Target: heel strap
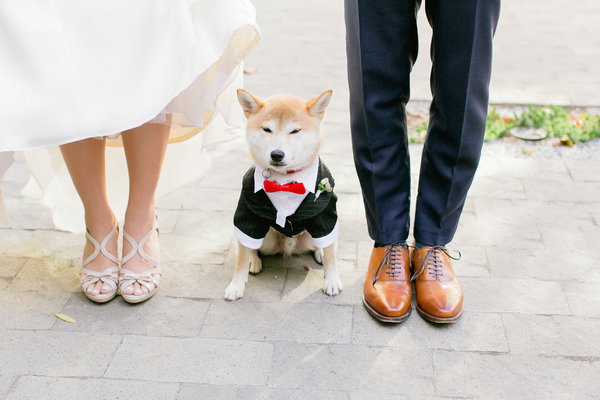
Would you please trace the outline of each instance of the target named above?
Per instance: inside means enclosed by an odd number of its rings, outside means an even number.
[[[128,254],[122,258],[122,265],[123,265],[133,258],[137,252],[145,260],[151,264],[156,268],[159,269],[159,262],[146,253],[143,249],[144,245],[150,237],[152,233],[156,230],[158,235],[158,225],[157,218],[155,217],[153,226],[145,236],[138,242],[134,241],[136,240],[123,229],[123,235],[125,239],[129,242],[132,248]]]
[[[109,252],[106,248],[106,246],[110,239],[117,234],[118,230],[118,225],[115,223],[113,227],[109,233],[105,236],[101,243],[97,240],[90,234],[89,230],[86,230],[86,236],[89,241],[94,245],[94,250],[92,254],[86,258],[83,262],[83,268],[87,265],[97,257],[101,253],[107,258],[111,261],[118,265],[118,261],[117,257]]]

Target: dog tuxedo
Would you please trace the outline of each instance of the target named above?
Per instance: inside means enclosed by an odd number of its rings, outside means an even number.
[[[324,248],[336,241],[338,233],[336,203],[338,198],[332,191],[319,190],[319,184],[326,178],[333,189],[334,182],[330,172],[318,157],[308,168],[289,173],[289,182],[281,183],[270,180],[270,171],[257,166],[250,168],[246,173],[242,182],[242,189],[237,208],[234,215],[234,234],[241,244],[251,249],[259,249],[270,227],[289,237],[294,236],[306,230],[312,237],[316,248]]]

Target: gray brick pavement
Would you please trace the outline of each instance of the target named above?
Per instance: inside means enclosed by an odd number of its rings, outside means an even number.
[[[93,305],[78,291],[77,272],[83,236],[54,231],[48,210],[18,194],[28,175],[22,158],[9,170],[2,188],[13,225],[0,231],[0,398],[15,399],[145,398],[152,399],[369,399],[532,398],[598,398],[600,365],[600,276],[596,254],[600,236],[600,156],[584,162],[567,156],[543,159],[499,151],[497,146],[486,146],[453,246],[461,250],[464,258],[455,264],[466,294],[466,312],[456,325],[439,327],[425,322],[415,313],[399,327],[375,322],[361,306],[362,281],[372,244],[367,234],[358,182],[353,168],[349,135],[342,0],[293,2],[255,0],[264,37],[247,62],[258,71],[246,79],[248,89],[264,96],[277,92],[292,92],[308,98],[331,86],[335,94],[325,119],[323,156],[336,178],[341,230],[339,267],[345,290],[333,299],[320,293],[323,270],[309,257],[265,257],[263,272],[250,277],[243,300],[227,304],[221,297],[232,273],[235,255],[231,221],[243,174],[251,162],[242,138],[212,150],[215,166],[225,166],[159,200],[164,275],[159,294],[147,303],[132,307],[118,298],[106,305]],[[599,12],[596,3],[588,0],[577,3],[505,0],[497,38],[491,101],[514,103],[598,104],[599,25],[590,20]],[[413,98],[427,100],[427,26],[421,14],[422,52],[413,76]],[[414,189],[421,146],[411,146]],[[51,312],[61,312],[77,319],[77,325],[55,319]]]
[[[180,384],[110,379],[97,379],[59,378],[32,376],[19,376],[14,389],[5,399],[10,400],[48,400],[78,398],[89,398],[110,400],[115,399],[140,398],[151,400],[161,400],[176,399]]]
[[[218,339],[142,336],[127,335],[123,339],[108,368],[104,371],[107,378],[122,379],[122,378],[163,382],[188,382],[212,384],[249,385],[264,386],[269,379],[275,344],[266,342]]]

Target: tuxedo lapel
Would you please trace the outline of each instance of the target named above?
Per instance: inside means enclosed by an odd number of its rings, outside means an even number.
[[[251,167],[244,176],[243,180],[242,191],[243,197],[248,207],[256,214],[264,218],[271,220],[275,220],[276,218],[277,212],[263,189],[255,193],[254,192],[254,175],[255,167]]]

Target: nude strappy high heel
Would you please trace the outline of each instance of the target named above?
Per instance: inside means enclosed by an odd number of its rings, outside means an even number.
[[[80,285],[86,297],[91,300],[97,303],[103,303],[112,300],[117,294],[117,286],[119,275],[119,262],[116,256],[112,254],[106,249],[106,245],[113,236],[118,235],[118,224],[115,222],[110,232],[99,243],[86,229],[86,238],[94,245],[94,249],[93,253],[83,260],[80,272]],[[100,253],[115,264],[115,265],[100,271],[94,271],[85,267],[95,259]],[[112,290],[107,293],[92,293],[87,290],[91,285],[95,285],[99,281],[109,286]]]
[[[146,253],[143,248],[145,244],[155,230],[158,236],[158,224],[156,216],[155,218],[154,225],[146,235],[138,242],[124,230],[123,235],[124,239],[129,242],[132,248],[130,252],[122,258],[122,266],[119,278],[119,288],[123,299],[129,303],[140,303],[152,297],[156,292],[160,280],[161,272],[159,262]],[[137,253],[146,261],[155,267],[140,273],[136,273],[124,267],[126,263],[134,257]],[[129,294],[124,293],[125,289],[133,286],[136,281],[141,286],[147,288],[148,292],[137,295],[133,293]]]

